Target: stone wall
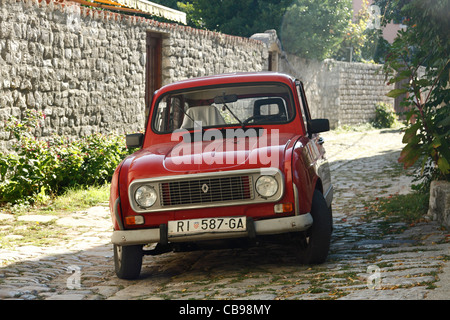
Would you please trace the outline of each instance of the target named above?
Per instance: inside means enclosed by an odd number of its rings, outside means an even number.
[[[312,115],[318,118],[329,118],[332,129],[344,125],[353,125],[365,123],[371,120],[375,114],[375,103],[384,102],[394,105],[394,99],[387,97],[386,93],[395,88],[393,85],[387,85],[382,71],[382,65],[358,63],[340,62],[334,60],[316,61],[305,60],[291,55],[284,55],[280,60],[280,71],[291,74],[303,81]]]
[[[225,35],[178,25],[158,22],[148,19],[92,9],[68,3],[64,5],[53,1],[23,0],[0,0],[0,149],[10,149],[11,139],[4,129],[4,121],[13,116],[21,118],[26,109],[40,110],[47,114],[42,128],[36,128],[36,136],[45,137],[55,133],[71,137],[83,136],[95,132],[131,132],[142,130],[144,125],[146,42],[146,32],[163,32],[162,84],[192,77],[227,72],[264,70],[267,58],[267,50],[261,41]]]
[[[298,57],[287,55],[283,52],[275,31],[271,30],[248,39],[172,24],[83,7],[69,2],[62,4],[53,0],[0,0],[0,150],[10,149],[11,137],[4,131],[4,122],[12,116],[21,118],[27,108],[42,111],[46,114],[44,125],[36,130],[35,135],[44,138],[53,134],[75,137],[82,136],[96,132],[111,133],[135,132],[143,129],[145,121],[145,84],[147,32],[162,33],[162,84],[198,76],[232,72],[272,70],[291,74],[304,82],[313,117],[329,118],[332,127],[347,124],[365,123],[373,117],[375,103],[379,101],[394,102],[384,95],[392,88],[385,84],[380,65],[339,62],[328,60],[321,62],[304,60]]]
[[[338,62],[334,63],[337,72],[339,73],[339,82],[340,86],[339,91],[339,118],[340,124],[347,124],[351,125],[365,123],[374,118],[375,114],[375,103],[383,102],[394,105],[394,99],[386,96],[388,92],[394,89],[394,85],[388,85],[382,70],[382,65],[358,63]]]

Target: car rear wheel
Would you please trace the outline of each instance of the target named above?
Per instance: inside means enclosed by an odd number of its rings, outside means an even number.
[[[311,211],[311,213],[313,220],[313,225],[302,235],[300,242],[301,250],[300,248],[301,254],[300,258],[303,264],[320,264],[325,262],[329,252],[332,230],[332,216],[330,208],[328,208],[327,204],[321,192],[315,189],[313,196]]]
[[[143,254],[142,245],[126,246],[114,245],[114,255],[115,271],[117,276],[121,279],[129,279],[127,280],[136,279],[139,275],[141,270]]]

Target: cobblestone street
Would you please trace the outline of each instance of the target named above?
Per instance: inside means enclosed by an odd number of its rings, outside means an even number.
[[[387,226],[391,230],[405,230],[398,233],[383,233],[383,218],[366,220],[365,215],[368,205],[377,198],[410,192],[411,178],[396,161],[402,146],[400,132],[391,130],[376,130],[363,132],[327,133],[323,134],[335,189],[333,207],[334,229],[330,254],[326,263],[318,266],[307,266],[299,264],[295,246],[272,242],[264,242],[250,248],[232,248],[209,251],[175,252],[157,256],[145,256],[140,279],[133,281],[119,280],[114,273],[112,246],[110,242],[111,226],[108,208],[101,206],[64,216],[19,216],[23,220],[40,222],[55,219],[55,224],[68,229],[68,239],[50,247],[31,245],[0,250],[0,299],[55,300],[138,299],[142,300],[179,299],[244,299],[248,300],[323,299],[417,299],[432,298],[441,289],[439,280],[450,256],[449,232],[433,221],[425,221],[410,225],[397,223]],[[12,215],[1,214],[0,227],[17,218]]]

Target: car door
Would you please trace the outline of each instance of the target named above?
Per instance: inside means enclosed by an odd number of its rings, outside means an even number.
[[[302,81],[296,80],[296,84],[297,94],[299,95],[300,107],[304,123],[309,140],[305,147],[308,158],[310,158],[310,163],[315,166],[317,175],[320,177],[322,183],[323,195],[330,208],[333,196],[333,188],[331,182],[331,177],[329,163],[327,159],[324,144],[325,142],[319,133],[312,133],[310,126],[312,120]]]

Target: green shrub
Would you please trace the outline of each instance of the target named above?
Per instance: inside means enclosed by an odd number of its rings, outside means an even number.
[[[392,98],[404,97],[399,104],[406,107],[406,126],[402,141],[405,145],[398,160],[406,168],[410,168],[419,161],[421,165],[415,170],[429,181],[438,179],[450,181],[450,90],[449,86],[450,74],[450,62],[449,58],[450,46],[448,39],[448,16],[441,13],[450,11],[450,4],[449,0],[411,0],[403,3],[399,8],[402,16],[408,18],[404,20],[407,28],[400,30],[390,48],[383,69],[389,84],[395,84],[395,88],[386,95]],[[427,165],[430,169],[426,170]]]
[[[398,121],[397,117],[393,108],[390,104],[380,102],[375,105],[375,118],[371,121],[372,125],[376,128],[390,128],[394,126],[397,122]]]
[[[0,153],[0,202],[8,202],[13,203],[26,201],[30,203],[43,202],[50,197],[62,194],[65,190],[78,186],[82,187],[96,185],[101,185],[109,181],[115,169],[123,158],[130,153],[125,146],[125,140],[124,136],[95,134],[72,141],[66,138],[55,136],[46,141],[40,140],[33,136],[34,128],[38,127],[45,115],[35,111],[28,111],[22,122],[13,117],[7,122],[5,127],[17,140],[14,145],[14,153]]]

